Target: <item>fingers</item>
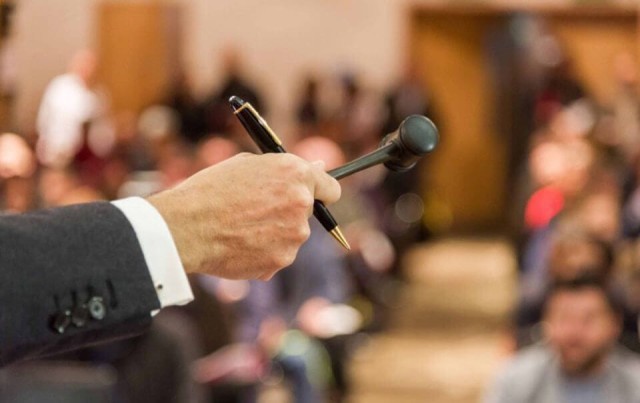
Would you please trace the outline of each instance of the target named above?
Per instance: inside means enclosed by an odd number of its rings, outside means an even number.
[[[339,182],[324,171],[325,164],[321,161],[318,161],[311,164],[312,181],[313,181],[314,198],[322,201],[328,204],[336,202],[341,197],[341,188]]]

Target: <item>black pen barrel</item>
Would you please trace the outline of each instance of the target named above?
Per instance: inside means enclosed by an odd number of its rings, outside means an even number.
[[[327,207],[322,202],[318,200],[314,200],[313,211],[314,215],[326,230],[330,232],[335,229],[338,225],[334,218],[330,213]]]

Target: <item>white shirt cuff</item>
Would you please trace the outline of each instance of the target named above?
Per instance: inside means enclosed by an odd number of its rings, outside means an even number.
[[[194,297],[176,247],[169,229],[166,223],[158,211],[148,201],[139,197],[131,197],[111,202],[122,211],[134,229],[141,248],[162,308],[174,305],[183,305],[192,301]]]

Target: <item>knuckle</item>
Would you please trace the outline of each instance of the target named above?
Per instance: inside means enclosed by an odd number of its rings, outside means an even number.
[[[313,197],[309,191],[305,188],[297,188],[297,189],[292,196],[291,203],[293,207],[301,209],[306,211],[313,206],[314,201]]]
[[[300,164],[297,158],[292,154],[286,153],[282,153],[284,154],[276,154],[277,161],[281,168],[289,170],[294,170],[298,168]]]
[[[286,250],[274,257],[274,267],[278,270],[286,267],[292,264],[295,259],[296,253],[290,250]]]
[[[288,174],[294,179],[301,181],[306,179],[310,173],[310,168],[307,163],[295,156],[291,154],[285,154],[289,156],[287,163],[286,169]]]
[[[297,253],[297,247],[296,249],[292,249],[283,255],[283,263],[284,263],[282,267],[286,267],[292,264],[294,261],[296,257]]]
[[[310,226],[306,222],[305,225],[299,226],[298,228],[297,235],[297,239],[302,243],[308,240],[311,234]]]
[[[282,258],[280,254],[276,253],[272,253],[269,257],[267,264],[265,265],[267,270],[265,271],[270,272],[275,271],[280,269],[284,266],[281,265],[282,261]]]

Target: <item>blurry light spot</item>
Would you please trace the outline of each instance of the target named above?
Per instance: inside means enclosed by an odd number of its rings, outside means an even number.
[[[228,303],[232,303],[237,302],[243,299],[248,295],[249,291],[249,283],[244,280],[233,280],[221,279],[218,283],[216,293],[218,297],[224,302]]]
[[[159,140],[175,133],[179,128],[179,121],[176,112],[170,108],[165,106],[151,106],[143,111],[140,116],[138,122],[138,128],[144,137],[151,140]]]
[[[420,221],[424,212],[424,204],[421,197],[414,193],[407,193],[400,196],[395,203],[395,213],[403,222],[411,224]]]
[[[350,306],[342,304],[335,304],[321,310],[317,316],[317,320],[322,324],[324,336],[327,337],[331,337],[355,333],[360,327],[362,325],[363,319],[362,315],[354,308]]]

